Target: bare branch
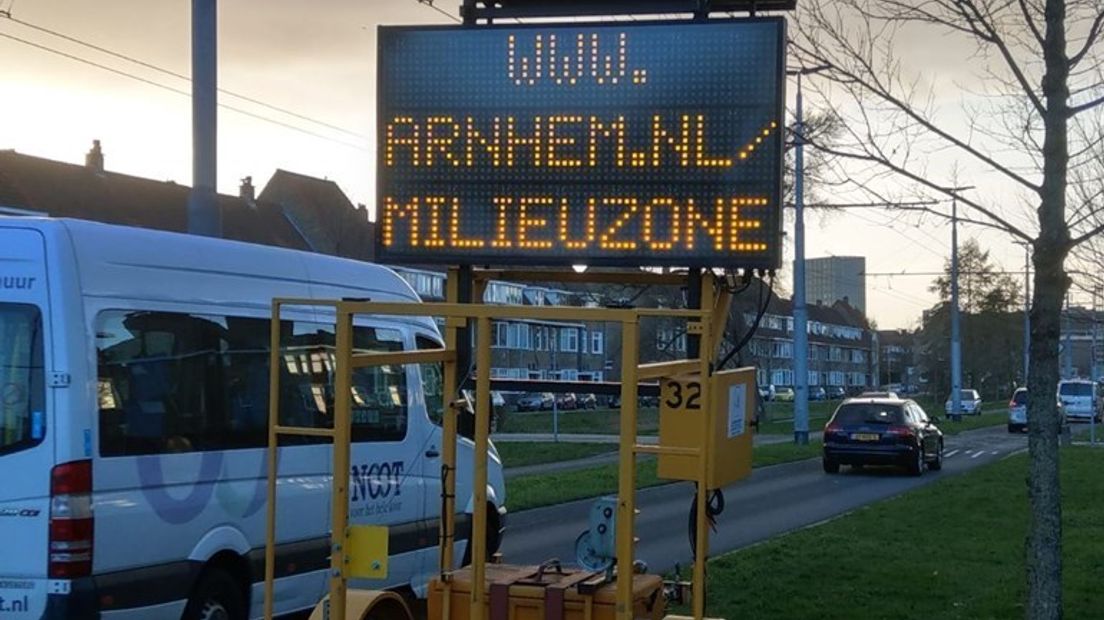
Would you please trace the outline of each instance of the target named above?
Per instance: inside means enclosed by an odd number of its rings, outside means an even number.
[[[1070,248],[1075,247],[1100,234],[1104,234],[1104,222],[1085,233],[1077,237],[1073,238],[1070,242]]]
[[[1033,241],[1032,237],[1005,219],[986,207],[957,193],[953,189],[945,187],[934,182],[917,173],[898,165],[894,162],[866,153],[849,152],[819,144],[815,142],[809,142],[811,146],[834,156],[877,163],[897,174],[928,188],[936,191],[950,198],[955,198],[964,204],[989,218],[996,224],[995,228],[1002,230],[1025,241]],[[934,213],[938,212],[920,207],[912,210],[927,211]],[[984,222],[975,221],[979,224],[988,225]]]
[[[1040,115],[1046,115],[1046,108],[1039,96],[1035,91],[1001,35],[997,32],[992,23],[978,9],[972,0],[957,0],[957,4],[972,11],[973,15],[964,15],[975,30],[977,36],[997,47],[1002,57],[1024,92]]]
[[[1026,0],[1018,0],[1025,22],[1028,26],[1036,41],[1041,46],[1045,44],[1045,39],[1035,23],[1034,18],[1030,13]]]
[[[1067,107],[1068,113],[1067,112],[1068,117],[1072,117],[1080,113],[1087,111],[1104,103],[1104,96],[1102,96],[1079,105]]]
[[[1104,27],[1104,11],[1098,13],[1093,22],[1081,50],[1080,50],[1069,59],[1069,66],[1071,69],[1077,66],[1084,58],[1100,36],[1102,27]]]
[[[871,77],[870,81],[864,79],[855,72],[847,70],[832,62],[826,57],[795,42],[793,46],[819,63],[831,66],[828,76],[835,72],[835,80],[841,83],[850,83],[858,85],[874,94],[903,113],[930,132],[943,139],[1027,188],[1039,193],[1041,187],[949,132],[939,127],[918,112],[905,101],[890,92],[889,88],[877,81],[875,68],[864,58],[854,58]]]

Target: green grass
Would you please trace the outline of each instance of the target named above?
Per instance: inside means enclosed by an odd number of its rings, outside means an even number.
[[[512,512],[609,494],[616,494],[618,467],[616,463],[572,471],[522,476],[509,480],[507,484],[508,507]],[[820,456],[820,442],[811,442],[803,447],[788,443],[759,446],[754,449],[753,466],[759,467]],[[650,458],[639,461],[637,471],[637,489],[650,487],[669,482],[656,477],[656,460]]]
[[[1008,413],[1006,408],[983,408],[982,413],[976,416],[966,415],[962,416],[960,422],[954,422],[947,416],[941,414],[937,423],[940,429],[947,435],[954,435],[961,432],[981,428],[1007,424]]]
[[[502,460],[504,467],[517,467],[584,458],[617,450],[617,444],[582,443],[516,442],[497,442],[495,446]]]
[[[1026,490],[1026,455],[1018,455],[970,473],[946,479],[904,495],[863,508],[827,524],[786,535],[711,561],[708,613],[712,617],[772,619],[938,618],[942,619],[1023,618],[1025,594],[1024,543],[1028,521]],[[1068,618],[1096,618],[1104,607],[1104,591],[1099,582],[1104,568],[1104,545],[1100,545],[1100,532],[1104,530],[1104,513],[1098,502],[1104,494],[1104,476],[1098,475],[1102,451],[1074,447],[1062,452],[1064,587],[1064,615]]]
[[[559,432],[570,434],[620,434],[620,411],[613,409],[597,409],[595,410],[583,410],[563,411],[558,414]],[[503,432],[512,433],[553,433],[553,416],[552,412],[528,413],[511,412],[508,416]],[[637,423],[638,433],[644,435],[654,435],[658,433],[658,409],[654,407],[639,408]]]
[[[559,412],[559,432],[567,434],[618,434],[620,430],[620,411],[612,409]],[[956,434],[961,431],[1006,423],[1007,412],[1004,403],[984,403],[981,416],[963,416],[962,423],[952,423],[945,417],[943,404],[921,399],[919,403],[930,415],[940,417],[940,427],[949,434]],[[507,433],[553,433],[553,416],[551,412],[529,413],[512,412],[507,418],[503,431]],[[770,402],[766,404],[766,417],[760,424],[760,434],[791,434],[793,430],[793,403]],[[839,400],[810,402],[810,430],[819,432],[839,404]],[[639,409],[637,429],[640,435],[658,435],[659,418],[658,409],[653,407]]]

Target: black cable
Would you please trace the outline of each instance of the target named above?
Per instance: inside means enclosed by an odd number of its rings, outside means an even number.
[[[26,27],[64,40],[124,61],[176,78],[190,82],[191,78],[186,75],[154,64],[83,40],[76,37],[29,22],[12,16],[6,12],[0,12],[5,17],[11,21]],[[217,88],[219,92],[268,109],[283,114],[319,125],[348,135],[359,139],[370,140],[367,136],[321,120],[244,95],[222,88]]]
[[[710,528],[715,532],[716,530],[716,517],[723,513],[725,506],[725,499],[721,489],[715,489],[710,493],[706,503],[706,518]],[[696,558],[697,524],[697,508],[698,492],[696,484],[695,486],[695,493],[692,502],[689,514],[688,527],[690,545],[692,558]]]
[[[462,20],[443,9],[442,9],[434,4],[434,0],[415,0],[420,4],[427,6],[432,9],[454,21],[460,23]]]
[[[762,295],[764,287],[763,280],[759,279],[760,285],[759,293],[760,295],[760,305],[754,323],[740,341],[721,361],[716,367],[719,369],[724,367],[732,358],[748,344],[758,329],[761,321],[766,312],[773,294],[773,274],[771,274],[769,288],[767,292],[766,299],[762,301]]]

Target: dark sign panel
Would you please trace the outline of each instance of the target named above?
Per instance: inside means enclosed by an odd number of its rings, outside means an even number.
[[[562,265],[566,264],[711,266],[773,268],[780,264],[784,22],[781,18],[677,23],[618,23],[460,28],[381,28],[379,33],[377,254],[382,260],[425,263]]]

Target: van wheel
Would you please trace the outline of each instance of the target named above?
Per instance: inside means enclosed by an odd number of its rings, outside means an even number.
[[[204,572],[187,603],[182,620],[246,620],[246,605],[241,587],[231,575],[222,569],[210,568]]]

